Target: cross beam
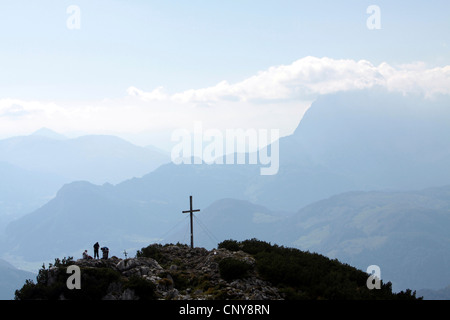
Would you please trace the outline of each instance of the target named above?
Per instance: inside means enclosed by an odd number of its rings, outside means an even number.
[[[190,213],[190,224],[191,242],[191,248],[194,248],[193,231],[193,212],[197,212],[201,211],[199,209],[193,210],[193,205],[192,196],[190,196],[190,210],[182,211],[182,213]]]

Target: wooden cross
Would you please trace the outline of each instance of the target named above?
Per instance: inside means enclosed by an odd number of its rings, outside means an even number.
[[[193,235],[193,212],[197,212],[201,211],[199,209],[193,210],[193,207],[192,196],[190,196],[190,210],[182,211],[182,213],[190,213],[190,223],[191,241],[191,248],[194,248]]]

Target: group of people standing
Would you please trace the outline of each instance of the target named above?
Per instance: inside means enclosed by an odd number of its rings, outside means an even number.
[[[100,246],[98,242],[96,242],[93,247],[94,249],[94,258],[88,254],[88,252],[86,249],[83,253],[83,259],[95,259],[95,258],[99,259],[99,250]],[[108,259],[109,249],[108,247],[103,247],[101,248],[102,252],[102,259]]]

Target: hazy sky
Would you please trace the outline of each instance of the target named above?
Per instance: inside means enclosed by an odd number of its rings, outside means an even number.
[[[304,111],[318,94],[369,87],[379,85],[402,92],[419,91],[427,95],[450,92],[450,4],[449,0],[411,1],[346,0],[340,1],[263,1],[259,0],[219,1],[212,0],[166,1],[130,0],[48,1],[0,1],[0,137],[29,133],[44,126],[63,133],[103,133],[120,135],[140,144],[154,144],[165,139],[170,131],[181,126],[192,127],[194,121],[204,121],[204,126],[222,129],[232,127],[254,127],[279,128],[284,135],[294,130]],[[367,9],[373,5],[379,7],[379,16]],[[368,27],[368,21],[377,23],[381,29]]]

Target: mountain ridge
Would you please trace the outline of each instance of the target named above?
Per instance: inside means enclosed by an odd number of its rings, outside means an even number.
[[[416,293],[410,290],[394,293],[389,282],[380,281],[378,290],[372,290],[368,287],[369,275],[352,267],[319,255],[269,244],[255,239],[240,242],[229,240],[220,243],[217,248],[211,250],[179,244],[175,245],[171,244],[164,245],[152,244],[137,251],[135,258],[120,259],[114,256],[107,259],[80,259],[75,261],[71,258],[55,259],[55,264],[40,268],[37,282],[27,281],[24,286],[16,291],[15,298],[19,300],[44,299],[55,300],[153,300],[157,299],[172,300],[277,300],[288,299],[292,300],[337,299],[401,299],[416,300]],[[66,269],[75,265],[80,271],[79,290],[70,290],[67,285],[67,276]]]
[[[35,273],[28,272],[18,269],[8,262],[0,258],[0,300],[10,300],[14,299],[14,293],[17,288],[21,285],[28,279],[35,277]]]
[[[67,137],[48,128],[44,127],[42,128],[41,128],[32,133],[30,136],[39,136],[52,139],[59,140],[64,140],[68,139]]]
[[[326,96],[314,103],[305,115],[294,135],[280,139],[280,170],[276,176],[260,176],[258,165],[176,165],[170,162],[139,178],[128,179],[116,185],[89,186],[84,190],[63,193],[38,211],[43,215],[47,209],[50,216],[69,215],[71,225],[57,219],[48,223],[53,226],[57,220],[60,228],[70,237],[70,242],[59,238],[59,243],[66,241],[65,246],[48,243],[42,247],[58,247],[71,253],[81,249],[74,230],[86,231],[87,239],[102,238],[105,242],[113,241],[122,247],[128,245],[134,249],[137,243],[157,238],[182,218],[181,211],[187,209],[189,196],[194,194],[194,206],[204,209],[220,198],[230,198],[249,201],[267,208],[270,222],[272,212],[295,212],[304,207],[335,195],[354,190],[401,190],[422,189],[427,187],[448,184],[450,172],[449,149],[445,133],[450,130],[448,110],[438,113],[444,102],[423,100],[400,99],[398,95],[383,94],[375,96],[366,92]],[[21,246],[15,246],[16,253],[39,240],[39,234],[45,234],[44,226],[40,232],[30,226],[24,229],[18,228],[18,224],[27,225],[25,216],[22,221],[10,224],[9,234]],[[317,228],[314,234],[299,234],[295,241],[303,237],[313,244],[320,243],[320,237],[326,237],[330,230]],[[390,118],[396,103],[413,104],[411,115],[403,119],[397,114]],[[432,207],[426,212],[417,212],[415,217],[422,219],[432,214]],[[363,232],[356,227],[349,231],[350,238]],[[413,137],[425,137],[416,145],[409,134],[414,131]],[[361,242],[348,242],[350,248],[361,247]],[[382,243],[384,235],[374,236],[375,243]],[[378,119],[385,119],[387,126],[380,128]],[[19,236],[23,230],[35,230],[25,236]],[[370,144],[359,141],[359,137],[368,137]],[[429,145],[426,141],[437,141],[436,147]],[[397,149],[402,141],[409,147]],[[430,246],[434,243],[427,238],[422,239]],[[96,231],[96,224],[103,231],[103,235]],[[420,119],[424,113],[427,120],[422,123]],[[406,211],[401,211],[398,217],[405,217]],[[383,134],[372,136],[375,130]],[[438,125],[434,125],[434,120],[439,118]],[[285,236],[286,232],[280,232],[278,236]],[[320,248],[328,253],[330,249]],[[33,250],[32,256],[38,257]],[[60,250],[52,254],[61,254]]]
[[[75,138],[59,139],[50,138],[46,135],[33,134],[28,136],[21,136],[0,140],[0,161],[4,161],[28,170],[57,175],[65,177],[67,182],[75,180],[85,180],[100,184],[107,182],[114,183],[119,183],[133,176],[139,176],[149,173],[161,165],[171,160],[167,155],[159,152],[155,149],[137,146],[119,137],[107,135],[86,135]]]

